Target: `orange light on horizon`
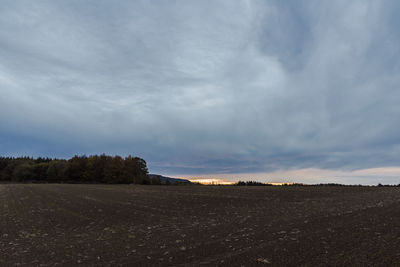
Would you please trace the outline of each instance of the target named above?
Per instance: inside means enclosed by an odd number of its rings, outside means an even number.
[[[295,183],[291,182],[268,182],[265,184],[275,185],[273,186],[277,185],[276,186],[288,185],[292,185]]]
[[[230,185],[235,184],[235,182],[223,180],[221,179],[203,178],[199,178],[195,179],[189,179],[190,182],[194,183],[198,183],[206,185]]]
[[[192,178],[194,179],[189,179],[190,182],[195,183],[199,183],[205,185],[232,185],[237,183],[237,182],[220,179],[214,178]],[[267,182],[263,184],[268,184],[278,186],[287,185],[291,185],[294,183],[290,182]]]

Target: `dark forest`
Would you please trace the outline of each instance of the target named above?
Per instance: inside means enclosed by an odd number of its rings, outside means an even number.
[[[68,160],[62,159],[20,157],[16,158],[12,157],[0,157],[0,182],[27,182],[50,183],[98,183],[119,184],[123,183],[128,184],[148,184],[152,182],[148,177],[148,170],[145,160],[138,157],[128,156],[124,158],[120,156],[110,156],[103,154],[102,155],[82,156],[75,156]]]

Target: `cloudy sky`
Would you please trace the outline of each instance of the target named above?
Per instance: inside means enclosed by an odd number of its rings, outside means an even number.
[[[147,161],[150,172],[179,176],[209,176],[226,178],[251,177],[261,180],[334,181],[357,183],[400,182],[400,72],[400,21],[398,17],[400,1],[301,1],[227,0],[81,1],[32,1],[0,0],[0,151],[3,156],[44,156],[68,158],[76,154],[130,154],[142,157]]]

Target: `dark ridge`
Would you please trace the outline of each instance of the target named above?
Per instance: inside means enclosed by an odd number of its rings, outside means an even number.
[[[174,178],[160,175],[156,174],[149,174],[148,176],[151,180],[153,184],[159,183],[160,184],[167,184],[165,185],[172,184],[191,184],[191,182],[189,180],[180,178]]]

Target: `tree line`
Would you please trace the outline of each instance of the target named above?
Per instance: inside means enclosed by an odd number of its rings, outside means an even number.
[[[238,186],[272,186],[272,184],[265,183],[254,181],[239,181],[235,184]]]
[[[150,184],[151,180],[148,176],[148,170],[145,160],[138,157],[128,156],[124,158],[120,156],[110,156],[103,154],[102,155],[82,156],[75,156],[68,160],[62,159],[22,157],[0,157],[0,182],[33,182],[56,183],[97,183],[120,184],[118,183]]]
[[[297,183],[284,183],[279,186],[292,186],[290,187],[297,186],[306,186],[311,187],[309,186],[318,187],[364,187],[368,187],[372,185],[351,184],[330,183],[309,184]],[[257,181],[239,181],[233,185],[240,186],[273,186],[273,184],[259,182]],[[380,183],[375,186],[379,187],[400,187],[400,184],[382,184]]]

